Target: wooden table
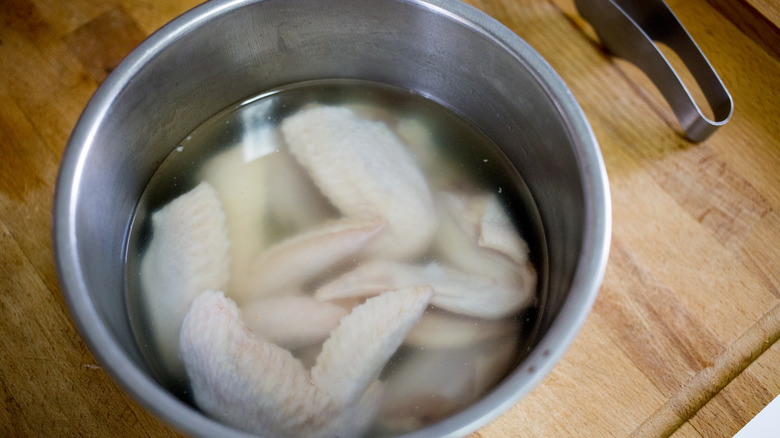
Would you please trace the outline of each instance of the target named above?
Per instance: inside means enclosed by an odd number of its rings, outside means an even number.
[[[650,81],[633,66],[608,56],[568,0],[473,0],[474,5],[506,24],[539,51],[561,75],[583,107],[601,145],[610,178],[614,213],[613,243],[605,280],[592,314],[568,353],[536,389],[500,418],[476,433],[473,437],[673,435],[677,437],[730,437],[780,392],[780,267],[780,8],[775,0],[672,0],[668,2],[720,74],[736,103],[732,120],[705,143],[693,144],[681,137],[675,117]],[[71,129],[92,93],[120,59],[149,34],[199,0],[1,0],[0,5],[0,337],[0,436],[174,436],[178,434],[122,393],[87,350],[70,319],[57,282],[50,243],[51,208],[57,166]]]

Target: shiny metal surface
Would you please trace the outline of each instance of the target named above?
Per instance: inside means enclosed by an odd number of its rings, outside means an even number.
[[[694,41],[663,0],[574,0],[578,11],[593,27],[606,48],[614,54],[627,60],[643,70],[658,88],[672,108],[688,138],[698,142],[703,141],[730,119],[733,109],[732,98],[708,61]],[[676,71],[656,45],[655,41],[664,43],[678,54],[690,71],[701,88],[714,114],[714,120],[705,115],[688,90]]]
[[[539,210],[548,252],[545,273],[548,299],[535,349],[501,385],[475,405],[453,417],[407,436],[462,436],[482,426],[513,405],[548,373],[572,342],[594,302],[606,264],[611,226],[611,214],[607,178],[598,146],[583,113],[563,82],[541,57],[512,32],[479,11],[454,0],[387,0],[371,2],[360,0],[213,0],[187,13],[147,39],[102,84],[82,114],[64,153],[56,191],[53,234],[58,273],[72,316],[92,352],[114,379],[146,408],[192,436],[238,437],[247,435],[225,427],[170,394],[152,378],[134,341],[127,317],[123,287],[123,251],[131,217],[144,186],[165,156],[194,128],[224,107],[273,87],[310,79],[353,78],[378,81],[418,91],[449,107],[477,125],[504,149],[527,183]]]

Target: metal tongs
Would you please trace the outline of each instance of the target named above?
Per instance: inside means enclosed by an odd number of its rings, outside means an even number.
[[[625,59],[644,71],[658,88],[672,108],[688,138],[696,142],[704,141],[719,127],[725,124],[731,116],[733,109],[732,98],[704,55],[677,18],[663,0],[575,0],[578,11],[592,26],[606,48],[615,55]],[[714,121],[705,116],[672,66],[653,41],[665,43],[682,59],[703,92],[714,115]]]

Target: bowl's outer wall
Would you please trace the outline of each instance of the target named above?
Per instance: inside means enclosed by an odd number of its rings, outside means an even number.
[[[369,2],[358,0],[269,0],[261,1],[214,1],[189,12],[148,39],[115,70],[97,92],[79,121],[65,152],[58,182],[54,236],[60,277],[74,318],[88,344],[118,381],[153,411],[192,434],[223,434],[227,431],[167,395],[150,379],[129,325],[123,293],[123,250],[132,213],[147,182],[163,159],[190,131],[220,110],[243,99],[284,84],[319,78],[353,78],[378,81],[414,90],[452,108],[487,133],[502,148],[526,181],[539,210],[547,246],[547,299],[541,333],[547,332],[573,293],[580,294],[571,320],[553,331],[566,347],[588,313],[603,273],[609,236],[609,200],[603,163],[587,122],[563,83],[542,59],[515,35],[476,10],[451,0],[434,0],[434,4],[400,0]],[[512,387],[496,392],[504,401],[486,401],[430,433],[434,435],[461,434],[497,416],[495,404],[510,405],[542,377],[538,375],[509,378]],[[536,366],[544,373],[563,352],[549,353]]]

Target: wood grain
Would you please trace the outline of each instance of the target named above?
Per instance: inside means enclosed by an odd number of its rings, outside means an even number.
[[[144,39],[146,35],[140,30],[132,19],[119,7],[107,11],[67,35],[66,43],[71,51],[81,63],[90,76],[97,82],[102,82],[119,63],[124,57],[128,53]],[[104,35],[114,35],[117,37],[105,38]]]
[[[613,207],[613,244],[603,286],[592,313],[570,350],[539,386],[499,418],[472,435],[476,438],[576,436],[617,437],[649,431],[651,436],[698,437],[730,437],[780,392],[778,328],[774,324],[780,299],[780,55],[777,2],[762,0],[669,0],[670,5],[716,69],[735,100],[734,118],[703,144],[686,142],[668,105],[643,72],[605,52],[592,30],[577,14],[572,0],[469,0],[471,4],[493,16],[530,43],[563,78],[582,107],[601,146],[610,179]],[[175,17],[201,2],[194,0],[3,0],[0,4],[0,313],[0,436],[136,436],[169,437],[181,435],[147,412],[116,386],[86,348],[69,317],[56,278],[50,243],[51,205],[59,160],[73,126],[96,87],[137,43]],[[654,430],[642,424],[664,424]]]
[[[729,399],[730,393],[718,393],[749,365],[780,338],[780,305],[777,305],[766,313],[762,318],[714,359],[712,365],[705,367],[691,379],[638,427],[632,433],[631,437],[646,437],[667,436],[676,430],[686,421],[692,417],[717,394],[721,395],[717,400],[713,400],[711,405],[723,408],[718,418],[733,417],[732,425],[748,421]],[[718,429],[705,421],[704,425],[713,432]],[[748,385],[756,391],[758,385]],[[747,373],[742,380],[751,379]]]
[[[690,421],[711,436],[716,437],[731,437],[739,430],[741,425],[751,419],[780,393],[777,364],[780,363],[780,343],[775,342],[768,350],[754,361],[727,386],[703,407]],[[724,412],[736,413],[743,421],[719,421],[724,417]]]
[[[591,436],[626,436],[664,401],[664,396],[652,382],[612,340],[609,328],[598,318],[590,318],[566,355],[538,387],[504,415],[475,434],[472,438],[512,437]],[[630,406],[625,405],[630,399]]]
[[[751,38],[764,50],[775,58],[780,60],[780,7],[777,2],[770,0],[708,0],[712,6],[730,19],[743,33]]]

